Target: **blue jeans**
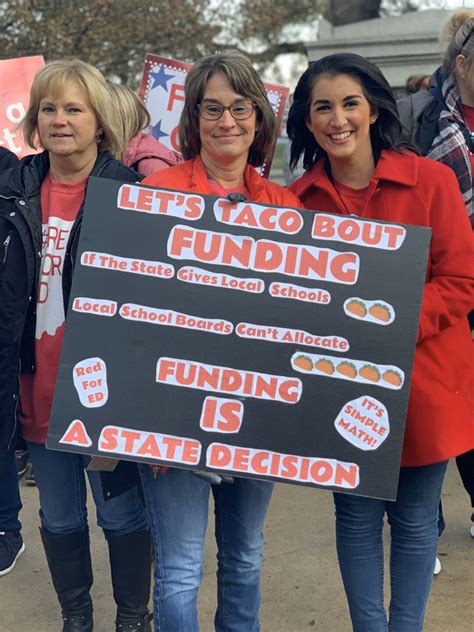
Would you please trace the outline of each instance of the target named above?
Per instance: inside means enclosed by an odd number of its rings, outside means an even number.
[[[86,484],[84,471],[91,458],[86,455],[47,450],[43,444],[27,442],[29,452],[34,471],[40,499],[40,519],[42,528],[51,534],[65,535],[88,529]],[[86,471],[96,506],[97,523],[108,535],[117,536],[139,531],[147,528],[144,507],[136,487],[110,500],[104,500],[102,485],[99,472]]]
[[[19,513],[22,507],[19,490],[19,484],[14,453],[5,453],[0,455],[0,532],[7,531],[19,531],[21,528],[21,524],[18,518]]]
[[[397,500],[392,502],[337,493],[334,496],[336,511],[336,539],[339,564],[349,606],[354,632],[421,632],[432,581],[438,541],[438,511],[442,485],[447,465],[447,461],[433,465],[401,468]],[[390,559],[391,599],[388,625],[384,605],[383,581],[384,577],[384,566],[382,532],[385,512],[391,527],[391,554]]]
[[[215,631],[220,632],[258,632],[260,628],[258,614],[260,602],[260,575],[262,559],[264,521],[273,489],[273,483],[235,477],[233,482],[214,486],[196,477],[188,470],[172,469],[154,478],[151,469],[144,464],[139,467],[143,484],[148,517],[155,544],[156,565],[155,569],[154,610],[156,632],[198,632],[197,597],[202,578],[203,550],[209,510],[209,492],[213,493],[215,505],[215,534],[218,548],[217,593],[218,604],[215,619]]]

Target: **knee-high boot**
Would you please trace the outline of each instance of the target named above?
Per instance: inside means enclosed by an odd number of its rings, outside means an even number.
[[[63,620],[63,632],[92,632],[93,628],[92,601],[89,593],[93,580],[88,531],[80,531],[66,535],[55,535],[40,529],[41,536],[53,584],[62,610]]]
[[[151,616],[148,610],[151,580],[151,539],[148,531],[144,530],[119,536],[106,535],[109,548],[109,552],[114,599],[117,605],[116,632],[151,632]]]

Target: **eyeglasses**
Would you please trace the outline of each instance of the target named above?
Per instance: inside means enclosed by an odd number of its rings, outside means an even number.
[[[229,111],[232,117],[236,120],[244,120],[250,118],[253,113],[256,105],[249,101],[240,101],[228,106],[223,106],[222,104],[215,102],[210,102],[202,103],[197,106],[201,115],[204,119],[218,121],[223,115],[225,110]]]
[[[460,52],[462,50],[470,38],[472,34],[474,31],[474,27],[472,27],[466,36],[460,48]]]

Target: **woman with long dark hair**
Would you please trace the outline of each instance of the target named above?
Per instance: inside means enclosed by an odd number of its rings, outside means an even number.
[[[374,64],[355,54],[334,54],[312,63],[299,80],[289,114],[287,128],[291,143],[291,162],[294,166],[302,156],[306,173],[289,187],[308,209],[430,227],[432,234],[417,341],[397,497],[396,502],[335,493],[337,551],[354,632],[421,632],[432,581],[438,537],[437,519],[440,494],[448,460],[472,447],[472,371],[470,366],[472,344],[466,316],[473,302],[473,245],[463,201],[453,172],[445,166],[417,155],[403,137],[395,100],[386,79]],[[385,513],[391,528],[391,597],[388,621],[384,606],[382,529]]]

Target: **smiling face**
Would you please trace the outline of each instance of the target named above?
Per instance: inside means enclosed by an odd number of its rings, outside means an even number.
[[[352,76],[344,74],[336,75],[323,75],[316,80],[312,88],[310,105],[307,120],[307,125],[319,146],[326,152],[331,165],[349,163],[356,167],[366,164],[368,160],[373,163],[373,154],[370,133],[370,124],[376,121],[377,115],[376,109],[372,107],[365,96],[360,82]]]
[[[199,130],[201,145],[201,156],[205,164],[209,163],[230,165],[241,162],[244,166],[247,161],[249,150],[254,140],[257,129],[256,124],[256,115],[255,111],[245,120],[235,120],[227,109],[218,120],[209,120],[199,116]],[[207,82],[203,97],[201,101],[202,104],[219,104],[226,107],[244,102],[249,102],[248,98],[235,92],[226,77],[220,73],[215,73]]]
[[[63,90],[56,95],[46,95],[40,102],[37,122],[39,138],[42,146],[50,152],[50,156],[56,160],[77,158],[82,162],[94,160],[98,152],[96,136],[102,132],[86,91],[75,79],[70,79],[65,82]]]

